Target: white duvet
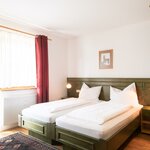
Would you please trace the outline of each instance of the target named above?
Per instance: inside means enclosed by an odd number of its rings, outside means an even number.
[[[65,115],[73,118],[74,118],[83,120],[91,122],[91,123],[102,124],[111,119],[127,111],[133,107],[130,105],[120,104],[108,102],[104,102],[106,103],[99,103],[89,106],[76,110],[73,111]]]
[[[43,111],[45,111],[49,113],[53,113],[64,110],[69,109],[73,107],[81,106],[86,104],[95,102],[94,100],[92,101],[93,100],[88,101],[90,100],[85,100],[74,98],[66,98],[68,99],[60,100],[51,102],[36,104],[29,107],[33,109],[32,110],[36,111],[37,110],[38,112]]]
[[[90,105],[101,102],[103,101],[96,101],[92,100],[94,101],[81,100],[77,98],[69,98],[67,99],[59,100],[51,102],[42,103],[40,104],[36,104],[27,108],[23,109],[22,112],[21,112],[24,117],[30,118],[44,122],[54,123],[56,119],[57,118],[72,111],[73,110],[78,109],[85,106]]]

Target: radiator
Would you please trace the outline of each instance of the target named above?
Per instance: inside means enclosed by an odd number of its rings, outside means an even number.
[[[0,130],[4,130],[18,126],[18,114],[20,114],[22,109],[23,109],[36,103],[36,98],[37,94],[36,93],[36,89],[31,89],[33,90],[26,90],[8,91],[0,91]]]

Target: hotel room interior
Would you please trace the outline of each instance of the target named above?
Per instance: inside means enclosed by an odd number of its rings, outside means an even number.
[[[46,0],[15,0],[11,1],[7,0],[0,0],[0,149],[34,149],[38,150],[42,149],[77,150],[116,150],[120,149],[129,150],[150,150],[150,73],[149,69],[150,59],[150,0]],[[19,144],[12,140],[12,139],[19,140]],[[37,143],[31,145],[32,140]]]

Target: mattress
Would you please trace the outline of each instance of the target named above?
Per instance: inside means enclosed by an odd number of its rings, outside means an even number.
[[[54,112],[54,111],[52,112],[48,109],[50,108],[45,105],[47,104],[36,104],[39,106],[35,107],[37,106],[33,106],[23,109],[21,113],[24,117],[25,117],[39,121],[46,123],[54,123],[57,117],[59,117],[76,109],[83,108],[81,107],[92,105],[96,103],[99,103],[104,101],[99,100],[101,101],[95,101],[88,103],[82,103],[82,105],[77,105],[74,107],[67,108]],[[77,101],[77,98],[72,99],[75,101]],[[70,101],[69,99],[68,101]]]
[[[133,107],[128,111],[108,121],[101,125],[93,123],[88,121],[75,118],[72,117],[68,115],[65,115],[57,118],[56,121],[56,125],[63,128],[80,133],[93,138],[96,139],[103,139],[105,140],[112,136],[113,134],[122,129],[126,126],[138,116],[140,112],[142,106],[140,105],[136,107]]]

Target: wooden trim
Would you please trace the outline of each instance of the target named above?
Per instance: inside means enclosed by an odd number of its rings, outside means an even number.
[[[56,126],[56,139],[64,145],[62,146],[68,150],[76,149],[77,150],[117,150],[138,128],[140,124],[140,117],[138,116],[125,127],[114,134],[108,139],[107,140],[99,139],[99,140],[74,131],[68,130],[64,128],[62,128],[58,126]]]
[[[55,123],[46,123],[42,121],[36,120],[31,118],[25,117],[21,115],[18,115],[19,121],[19,126],[25,128],[29,130],[29,135],[30,135],[37,138],[49,143],[53,144],[53,140],[55,140],[55,125],[56,127]]]
[[[75,92],[80,89],[81,89],[82,84],[85,83],[90,87],[97,86],[102,86],[102,88],[99,99],[106,100],[110,100],[110,86],[112,86],[119,89],[123,89],[129,85],[130,84],[134,82],[135,82],[136,86],[137,93],[138,95],[139,103],[143,105],[150,105],[150,78],[83,78],[77,77],[79,78],[68,77],[67,79],[67,83],[69,83],[73,86],[71,87],[73,88],[67,89],[68,97],[78,97],[79,93]]]
[[[34,86],[20,86],[18,87],[14,87],[4,88],[0,88],[0,91],[10,91],[23,90],[27,90],[36,89],[36,87]]]
[[[36,37],[35,36],[37,35],[23,31],[16,29],[8,27],[1,25],[0,24],[0,28],[4,28],[5,29],[10,30],[21,33],[32,36]],[[47,39],[51,41],[53,39],[49,39],[49,38]]]

